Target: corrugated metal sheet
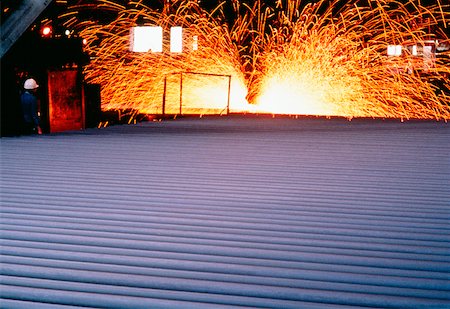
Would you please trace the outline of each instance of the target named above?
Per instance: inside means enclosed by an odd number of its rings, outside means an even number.
[[[440,122],[361,120],[248,117],[230,116],[145,123],[42,136],[1,138],[1,308],[68,308],[72,306],[120,308],[218,308],[222,307],[319,308],[370,307],[395,308],[450,308],[450,132],[448,124]]]

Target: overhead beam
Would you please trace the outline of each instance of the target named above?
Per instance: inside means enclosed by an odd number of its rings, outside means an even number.
[[[52,1],[53,0],[22,0],[21,4],[16,11],[9,16],[5,22],[1,25],[1,29],[0,33],[1,37],[0,52],[0,58],[2,58],[27,29],[33,23]]]

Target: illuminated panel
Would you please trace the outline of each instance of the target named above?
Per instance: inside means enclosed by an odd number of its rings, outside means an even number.
[[[163,32],[161,27],[151,26],[142,26],[140,27],[133,27],[130,32],[130,50],[134,52],[163,52]]]
[[[182,27],[171,27],[170,34],[170,51],[173,53],[181,53],[183,50],[183,32]]]
[[[192,50],[196,51],[197,49],[198,51],[198,36],[196,35],[193,36]]]
[[[389,45],[387,50],[388,56],[401,56],[402,50],[402,46],[400,45]]]

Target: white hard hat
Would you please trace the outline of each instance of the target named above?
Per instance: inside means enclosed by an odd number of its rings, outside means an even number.
[[[32,78],[28,79],[24,82],[24,89],[30,90],[38,88],[39,86],[36,81]]]

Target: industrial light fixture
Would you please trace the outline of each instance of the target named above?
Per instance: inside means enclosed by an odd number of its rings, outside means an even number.
[[[156,26],[137,26],[130,29],[130,51],[137,52],[163,52],[163,43],[162,45],[163,37],[163,32],[162,27]]]
[[[41,32],[42,36],[47,37],[51,36],[52,32],[52,27],[50,26],[44,26],[41,30]]]
[[[389,45],[387,49],[387,52],[388,56],[401,56],[402,52],[402,46],[400,45]]]
[[[183,49],[183,31],[182,27],[177,26],[175,27],[171,27],[170,32],[170,52],[175,53],[182,53]]]

